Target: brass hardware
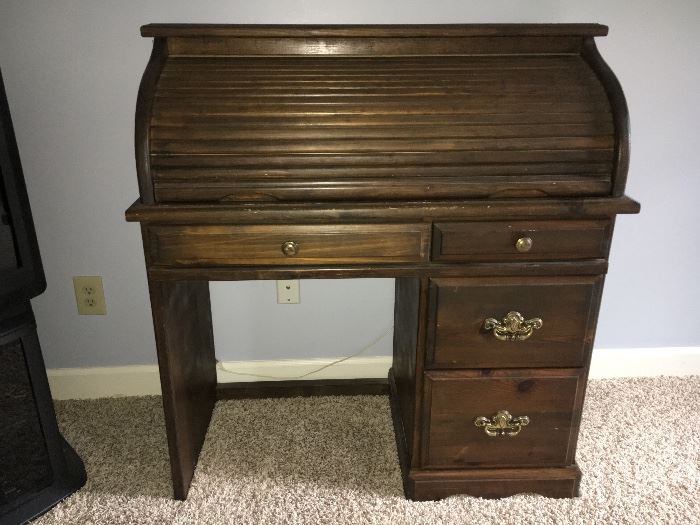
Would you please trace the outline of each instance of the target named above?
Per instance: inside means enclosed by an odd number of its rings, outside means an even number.
[[[519,434],[524,426],[527,426],[530,422],[529,416],[523,416],[513,417],[507,410],[501,410],[495,415],[490,418],[484,417],[477,417],[474,421],[475,427],[483,428],[486,435],[490,437],[513,437]]]
[[[287,241],[282,244],[281,249],[284,255],[290,257],[288,256],[293,256],[297,255],[298,251],[298,244],[293,241]]]
[[[522,341],[528,339],[532,334],[535,329],[540,329],[543,325],[543,321],[539,318],[534,318],[527,320],[517,311],[510,311],[500,322],[493,318],[486,319],[484,323],[484,329],[488,331],[493,331],[493,335],[498,339],[504,341]]]
[[[530,251],[533,245],[533,240],[529,237],[521,237],[516,241],[515,246],[517,251],[522,253]]]

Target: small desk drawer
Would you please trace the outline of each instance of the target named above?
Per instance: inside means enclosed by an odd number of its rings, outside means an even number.
[[[435,223],[434,228],[432,257],[434,261],[527,260],[603,258],[607,256],[611,225],[610,221],[580,220],[561,220],[559,221],[516,221]]]
[[[587,352],[592,344],[603,276],[556,277],[501,277],[433,279],[430,286],[430,313],[426,364],[428,368],[563,367],[583,366]],[[521,321],[515,314],[523,316]]]
[[[535,369],[531,370],[497,370],[484,375],[480,371],[430,372],[425,373],[426,432],[423,442],[423,466],[442,468],[554,466],[572,464],[583,391],[582,371],[575,369]]]
[[[293,265],[419,262],[427,259],[430,232],[428,224],[364,224],[350,225],[335,225],[245,226],[160,226],[148,228],[152,243],[151,264],[182,267],[205,266],[253,265]]]

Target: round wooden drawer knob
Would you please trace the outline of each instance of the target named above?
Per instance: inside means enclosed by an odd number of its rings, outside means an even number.
[[[533,240],[529,237],[521,237],[516,241],[515,246],[517,251],[522,253],[530,251],[533,245]]]
[[[283,243],[282,248],[281,248],[284,255],[288,257],[297,255],[298,251],[298,244],[293,241],[288,241]]]

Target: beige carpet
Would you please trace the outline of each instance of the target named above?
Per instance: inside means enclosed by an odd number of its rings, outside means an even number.
[[[229,401],[218,403],[188,501],[171,501],[164,427],[159,397],[124,398],[58,402],[58,415],[66,436],[86,461],[89,479],[87,486],[36,522],[43,524],[219,524],[298,523],[321,524],[545,524],[564,523],[597,524],[639,524],[700,523],[700,377],[591,381],[579,443],[578,461],[583,471],[582,497],[571,500],[555,500],[527,494],[501,500],[483,500],[459,495],[439,502],[409,502],[403,498],[387,398],[381,397],[332,397],[280,400]]]

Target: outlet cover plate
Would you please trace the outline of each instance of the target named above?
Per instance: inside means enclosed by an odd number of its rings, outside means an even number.
[[[106,305],[102,280],[101,276],[75,276],[73,279],[77,308],[80,315],[106,315]]]
[[[277,304],[298,304],[300,301],[300,287],[299,280],[276,280],[277,288]]]

